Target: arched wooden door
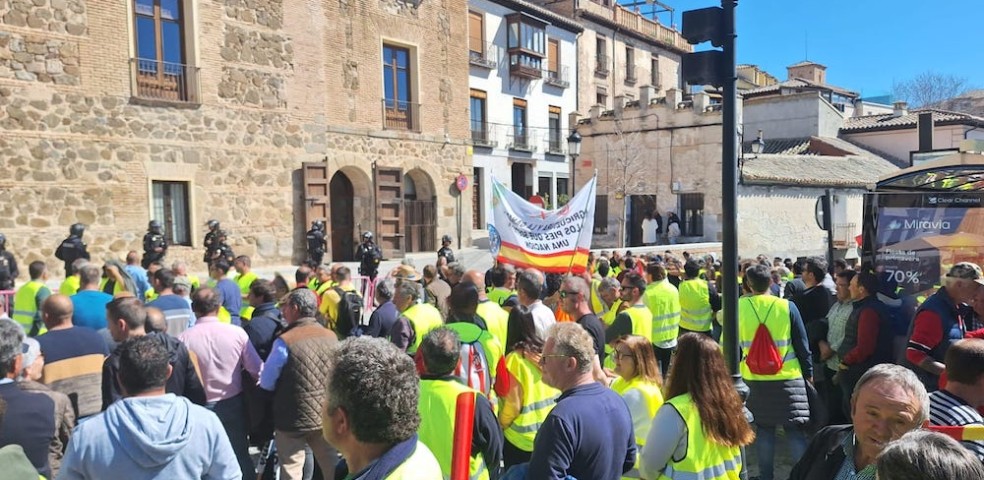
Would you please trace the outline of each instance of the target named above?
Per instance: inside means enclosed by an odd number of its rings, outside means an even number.
[[[352,182],[343,172],[339,171],[332,176],[329,186],[330,196],[332,261],[353,261],[355,256],[354,223],[354,190]]]

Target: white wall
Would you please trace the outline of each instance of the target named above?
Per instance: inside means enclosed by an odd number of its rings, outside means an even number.
[[[569,178],[570,167],[569,156],[545,155],[548,138],[549,106],[561,107],[561,127],[562,147],[566,152],[566,139],[569,133],[568,115],[576,109],[577,97],[577,65],[576,34],[551,25],[546,28],[547,39],[558,39],[560,43],[560,66],[567,66],[569,87],[563,88],[547,85],[543,79],[532,80],[510,76],[507,52],[507,24],[505,16],[515,11],[487,0],[469,0],[468,10],[484,13],[485,42],[493,42],[498,46],[499,58],[497,67],[491,70],[470,65],[469,88],[487,92],[486,119],[492,130],[491,135],[497,146],[491,148],[473,147],[473,162],[475,167],[482,168],[482,206],[485,222],[492,218],[491,205],[491,179],[493,175],[501,182],[511,187],[511,156],[533,160],[532,188],[535,194],[545,193],[556,199],[556,178]],[[537,151],[531,154],[509,151],[509,135],[512,131],[513,98],[521,98],[527,101],[527,126]],[[551,192],[538,192],[540,176],[551,178]],[[547,59],[544,59],[543,68],[547,67]]]
[[[813,136],[823,136],[836,137],[844,119],[844,115],[823,99],[815,91],[806,93],[747,100],[743,105],[743,116],[745,140],[753,139],[758,130],[762,130],[766,139],[778,139],[799,138]]]
[[[825,192],[823,188],[741,185],[739,189],[738,205],[738,232],[739,254],[743,257],[751,257],[763,253],[769,256],[793,257],[825,254],[827,246],[827,233],[816,226],[815,215],[816,199]],[[834,217],[831,223],[838,225],[854,223],[854,231],[842,234],[847,238],[852,238],[861,233],[863,189],[832,189],[832,194],[839,199],[833,207]]]
[[[875,151],[882,152],[898,159],[908,161],[910,156],[910,152],[918,150],[918,131],[916,127],[906,129],[858,133],[846,133],[842,135],[850,140]],[[933,143],[934,149],[956,149],[964,139],[965,132],[970,128],[962,125],[953,125],[949,126],[938,126],[934,128]],[[970,137],[984,139],[984,131],[977,130],[970,133]]]

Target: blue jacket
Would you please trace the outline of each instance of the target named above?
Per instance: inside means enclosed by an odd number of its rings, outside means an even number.
[[[80,424],[75,430],[66,450],[58,478],[67,480],[123,478],[132,480],[164,478],[173,479],[242,479],[242,472],[222,424],[214,413],[172,394],[158,396],[126,398],[114,403],[105,411]]]
[[[0,385],[0,396],[7,404],[7,409],[0,427],[0,447],[15,444],[20,445],[28,458],[40,474],[46,477],[51,477],[48,453],[50,444],[56,433],[54,418],[55,406],[53,400],[44,394],[23,391],[11,380]]]

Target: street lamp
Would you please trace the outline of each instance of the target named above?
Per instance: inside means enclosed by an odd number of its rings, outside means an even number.
[[[751,152],[756,156],[764,152],[765,144],[763,137],[763,130],[758,130],[757,138],[751,144]]]
[[[571,182],[567,194],[570,196],[576,188],[575,178],[576,170],[576,163],[577,159],[580,154],[582,137],[575,129],[567,139],[568,153],[571,158]]]
[[[763,137],[763,131],[759,129],[757,137],[750,145],[752,155],[747,160],[756,159],[765,149],[765,143]],[[743,183],[743,170],[746,160],[743,149],[738,160],[739,179],[738,180],[740,184]]]

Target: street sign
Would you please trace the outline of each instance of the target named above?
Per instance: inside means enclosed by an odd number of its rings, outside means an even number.
[[[456,180],[456,186],[460,193],[466,190],[468,186],[468,177],[463,174],[459,174]]]

